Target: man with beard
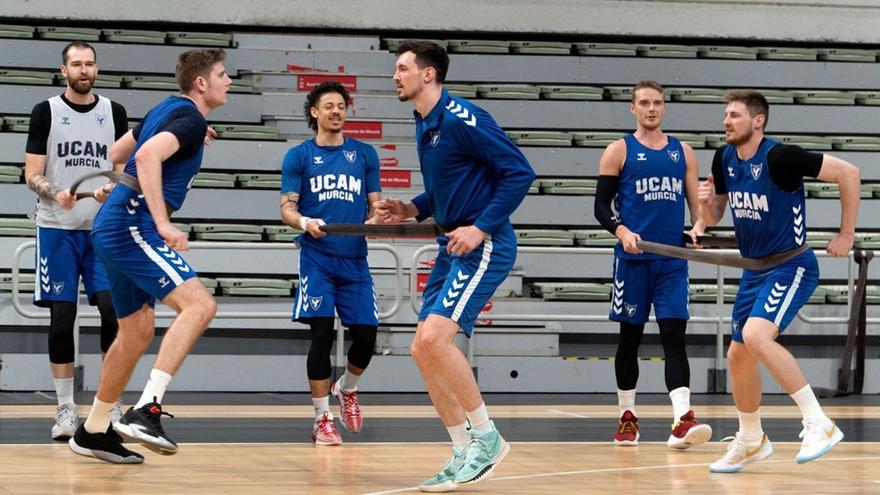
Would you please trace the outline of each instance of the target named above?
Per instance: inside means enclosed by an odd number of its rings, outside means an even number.
[[[696,155],[690,146],[663,132],[661,125],[665,113],[664,90],[658,82],[649,80],[637,83],[633,89],[631,112],[637,119],[636,131],[608,145],[600,160],[595,216],[603,226],[621,241],[616,245],[613,269],[614,286],[610,319],[621,324],[615,363],[620,417],[613,441],[616,446],[635,446],[639,441],[638,418],[635,412],[636,383],[639,375],[638,352],[650,310],[653,304],[665,357],[665,380],[673,408],[673,427],[667,442],[668,447],[683,449],[708,441],[711,436],[711,426],[697,423],[690,405],[690,370],[686,351],[685,336],[688,317],[688,267],[686,261],[642,252],[635,242],[643,240],[683,247],[685,200],[689,205],[694,227],[690,234],[694,241],[704,231],[704,223],[699,219],[697,198],[698,166]],[[611,209],[612,202],[616,204],[617,216]]]
[[[416,142],[426,191],[405,204],[398,200],[388,199],[377,204],[378,216],[392,222],[414,217],[420,221],[432,216],[446,233],[438,239],[439,251],[424,292],[419,321],[411,350],[433,403],[453,442],[453,453],[437,474],[420,485],[421,491],[442,492],[455,490],[459,485],[476,483],[489,477],[510,449],[491,420],[467,359],[453,341],[460,329],[469,337],[480,312],[513,267],[517,253],[516,238],[509,217],[521,203],[535,177],[533,169],[522,153],[510,140],[489,113],[464,99],[450,95],[443,85],[450,61],[445,49],[430,41],[408,41],[399,46],[394,77],[399,100],[413,103],[416,126]]]
[[[97,305],[101,316],[101,350],[106,353],[117,333],[117,322],[112,303],[105,269],[92,247],[88,237],[93,218],[112,186],[95,189],[95,199],[76,202],[69,192],[70,185],[84,176],[114,168],[107,153],[113,142],[128,131],[126,112],[122,105],[93,93],[92,89],[98,70],[95,51],[87,42],[73,41],[62,50],[61,74],[67,79],[67,87],[64,93],[37,104],[32,110],[26,149],[25,174],[27,185],[39,197],[36,212],[37,232],[35,305],[50,308],[49,357],[58,403],[55,423],[50,434],[54,440],[65,440],[73,435],[78,425],[74,393],[74,340],[73,329],[77,311],[78,284],[81,276],[91,305]],[[117,403],[116,420],[120,414]]]
[[[358,400],[358,380],[371,360],[376,342],[378,319],[375,291],[367,262],[367,246],[364,237],[327,236],[318,228],[325,223],[362,223],[367,219],[371,204],[381,199],[378,155],[372,146],[342,135],[350,94],[337,81],[326,81],[312,89],[306,99],[304,111],[309,127],[316,131],[316,137],[289,149],[282,163],[281,217],[286,224],[306,231],[296,239],[300,248],[299,284],[293,312],[293,319],[310,325],[311,341],[307,362],[307,374],[316,416],[311,439],[318,446],[337,445],[342,443],[329,407],[329,394],[333,394],[339,402],[341,423],[349,432],[360,433],[363,422]],[[348,351],[348,361],[344,375],[330,387],[331,367],[330,354],[335,336],[334,325],[335,312],[339,314],[342,324],[348,328],[352,341]]]
[[[760,416],[761,386],[759,363],[764,365],[796,403],[803,415],[802,446],[795,459],[799,463],[811,461],[830,451],[844,436],[836,424],[825,415],[804,375],[792,354],[776,341],[814,291],[819,281],[818,263],[812,250],[805,248],[806,230],[803,178],[808,177],[839,184],[842,211],[839,233],[830,240],[826,250],[834,257],[846,257],[853,245],[860,194],[860,174],[857,167],[831,155],[808,152],[797,146],[783,145],[763,136],[770,110],[767,101],[758,91],[737,90],[727,93],[724,123],[726,145],[716,151],[710,176],[700,185],[698,193],[703,218],[708,225],[715,225],[723,216],[725,206],[729,201],[739,250],[743,257],[757,258],[788,252],[794,256],[778,266],[762,271],[744,270],[732,315],[732,340],[727,354],[735,403],[739,419],[739,429],[724,456],[709,467],[711,472],[728,473],[738,472],[746,465],[766,458],[773,453],[772,445],[762,429]]]

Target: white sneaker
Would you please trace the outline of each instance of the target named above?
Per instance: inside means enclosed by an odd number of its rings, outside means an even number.
[[[826,419],[818,421],[809,421],[805,419],[802,422],[804,428],[798,436],[803,439],[801,448],[795,459],[799,464],[811,461],[827,453],[838,443],[844,438],[844,434],[831,419]]]
[[[111,412],[111,424],[118,423],[121,419],[123,415],[123,411],[124,405],[120,399],[115,404]]]
[[[57,406],[56,410],[55,423],[51,430],[52,440],[66,440],[73,437],[79,424],[79,419],[77,413],[76,405],[71,403]]]
[[[765,459],[773,454],[773,449],[768,437],[765,433],[758,447],[750,448],[743,439],[741,433],[737,432],[735,437],[729,437],[721,441],[732,439],[732,441],[723,457],[709,466],[710,472],[721,473],[734,473],[740,471],[748,464]]]

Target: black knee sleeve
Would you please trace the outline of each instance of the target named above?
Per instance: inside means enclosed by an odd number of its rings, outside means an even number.
[[[334,324],[334,318],[310,318],[309,323],[311,330],[311,343],[307,359],[307,375],[310,380],[321,380],[330,379],[332,372],[330,354],[335,337]]]
[[[644,331],[644,324],[632,324],[621,322],[618,346],[615,358],[615,371],[618,389],[623,390],[630,390],[635,389],[639,375],[638,356],[638,352]]]
[[[101,316],[101,348],[102,352],[106,353],[112,344],[116,336],[118,329],[118,322],[113,305],[110,291],[103,291],[95,293],[98,309]]]
[[[665,357],[665,377],[667,388],[670,392],[677,388],[689,386],[690,372],[686,349],[685,335],[687,322],[682,319],[659,319],[658,324]]]
[[[73,331],[77,310],[76,303],[71,302],[53,301],[50,307],[50,323],[48,343],[49,350],[50,362],[56,364],[64,364],[74,362],[75,349]]]
[[[373,355],[375,347],[377,335],[377,327],[368,325],[350,325],[349,332],[351,336],[352,342],[348,350],[348,362],[357,367],[363,369],[367,368]]]

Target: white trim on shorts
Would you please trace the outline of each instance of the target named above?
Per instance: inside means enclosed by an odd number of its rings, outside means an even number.
[[[308,276],[303,277],[302,267],[302,249],[299,253],[298,265],[299,283],[297,289],[297,296],[295,300],[294,313],[294,319],[299,319],[300,315],[300,310],[302,302],[303,296],[303,287],[304,283],[307,287],[308,281]]]
[[[36,276],[34,292],[34,301],[37,302],[42,300],[41,295],[41,283],[42,279],[41,270],[40,243],[40,228],[41,227],[37,226],[36,237]]]
[[[130,226],[129,229],[134,240],[141,248],[145,253],[165,274],[169,276],[175,285],[178,286],[183,283],[183,280],[179,273],[158,253],[143,239],[136,226]]]
[[[795,295],[795,293],[799,287],[800,282],[805,271],[805,268],[798,266],[795,277],[789,288],[781,307],[774,321],[774,323],[778,328],[789,306]]]
[[[477,270],[474,274],[461,297],[456,305],[450,318],[457,323],[461,315],[465,308],[470,297],[478,285],[490,262],[493,245],[491,235],[487,235],[483,245],[483,251],[481,260]]]

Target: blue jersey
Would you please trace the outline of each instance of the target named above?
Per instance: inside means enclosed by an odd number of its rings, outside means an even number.
[[[764,138],[754,156],[744,160],[738,159],[736,146],[726,146],[721,152],[722,175],[732,215],[737,242],[742,256],[752,258],[760,258],[801,247],[806,239],[806,222],[805,199],[803,185],[791,192],[784,191],[775,184],[769,171],[768,154],[779,143]]]
[[[300,193],[299,210],[304,216],[323,219],[326,223],[361,223],[366,220],[368,212],[367,194],[381,191],[378,155],[372,146],[351,138],[346,138],[341,146],[318,146],[312,138],[290,149],[285,156],[282,165],[282,193]],[[308,234],[302,234],[297,241],[304,247],[308,246],[328,255],[347,257],[364,257],[368,254],[364,237],[346,236],[329,236],[316,239]]]
[[[664,149],[656,150],[646,147],[637,140],[634,134],[625,135],[626,155],[624,165],[620,172],[618,193],[615,199],[615,205],[622,224],[645,240],[675,246],[684,246],[683,238],[685,205],[686,198],[684,189],[686,170],[686,161],[681,143],[675,137],[667,136],[668,142]],[[624,259],[655,259],[663,256],[645,253],[640,255],[625,253],[618,242],[615,252]]]
[[[138,177],[135,156],[142,145],[160,132],[169,132],[176,136],[180,145],[179,149],[166,160],[162,162],[162,189],[164,201],[176,211],[180,208],[190,187],[201,166],[207,122],[192,100],[178,96],[170,96],[149,111],[142,122],[132,131],[136,144],[124,170],[128,174]],[[152,224],[152,218],[144,200],[138,193],[126,187],[115,187],[96,217],[93,231],[113,225]]]
[[[418,209],[420,220],[432,216],[438,224],[449,227],[473,224],[484,232],[491,234],[509,222],[509,217],[522,201],[535,177],[535,173],[525,157],[486,111],[459,97],[453,97],[444,89],[438,103],[424,119],[415,111],[416,140],[425,191],[412,200]]]

